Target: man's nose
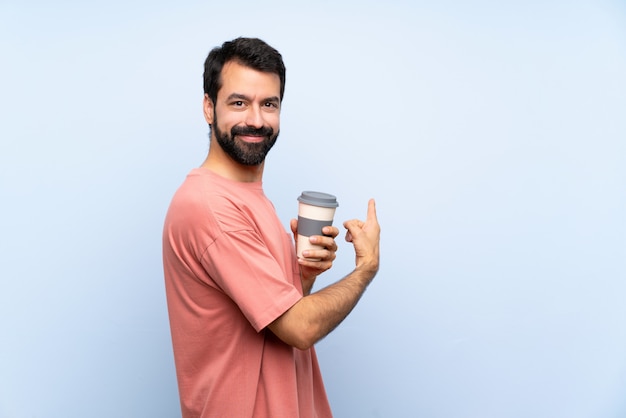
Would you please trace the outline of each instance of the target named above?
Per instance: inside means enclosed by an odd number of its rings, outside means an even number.
[[[245,121],[247,125],[252,127],[259,128],[263,127],[264,121],[262,113],[260,108],[256,106],[252,106],[248,111],[246,115],[246,121]]]

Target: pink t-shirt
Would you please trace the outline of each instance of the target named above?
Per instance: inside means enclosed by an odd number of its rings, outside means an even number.
[[[261,182],[244,183],[228,180],[206,169],[193,169],[174,196],[166,217],[163,238],[163,254],[166,292],[183,418],[226,417],[321,418],[332,417],[314,349],[301,351],[284,343],[265,327],[302,298],[302,290],[293,242],[277,217],[273,205],[263,193]]]

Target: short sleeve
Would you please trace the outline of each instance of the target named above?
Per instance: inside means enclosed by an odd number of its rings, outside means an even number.
[[[223,232],[207,249],[202,258],[202,264],[216,285],[235,302],[244,315],[257,332],[264,328],[285,312],[299,300],[302,296],[292,282],[292,273],[284,271],[279,261],[273,256],[268,248],[256,233],[252,230],[235,231]]]

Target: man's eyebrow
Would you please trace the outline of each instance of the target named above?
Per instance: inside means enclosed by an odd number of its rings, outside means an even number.
[[[243,94],[237,93],[232,93],[227,97],[227,101],[236,100],[251,101],[251,99],[247,96]],[[263,99],[264,102],[271,102],[280,103],[280,99],[276,96],[272,96],[267,98]]]
[[[240,100],[244,100],[249,101],[250,99],[246,95],[238,93],[231,93],[227,98],[228,101],[237,99]]]
[[[279,97],[275,96],[272,96],[267,98],[263,101],[267,102],[271,102],[280,103],[280,101]]]

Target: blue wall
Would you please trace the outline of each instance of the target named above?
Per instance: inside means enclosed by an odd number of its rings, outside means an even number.
[[[199,165],[207,152],[208,132],[201,113],[201,63],[211,47],[239,35],[262,37],[281,51],[289,68],[280,140],[268,159],[264,185],[285,224],[296,215],[298,194],[305,189],[329,191],[340,199],[337,221],[364,216],[368,197],[376,197],[382,229],[382,270],[350,317],[317,347],[336,417],[523,417],[616,418],[626,416],[626,218],[626,7],[619,1],[455,2],[326,2],[296,5],[287,2],[211,4],[207,2],[158,3],[113,1],[94,5],[65,2],[0,2],[0,286],[0,417],[174,417],[179,411],[160,260],[160,229],[171,196],[190,168]],[[349,272],[354,258],[350,246],[341,241],[336,266],[317,281],[321,287]]]

